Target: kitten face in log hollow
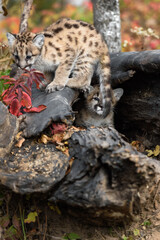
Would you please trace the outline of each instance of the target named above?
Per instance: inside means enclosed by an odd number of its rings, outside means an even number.
[[[99,86],[95,86],[88,95],[86,95],[83,101],[76,110],[77,111],[75,123],[78,126],[89,127],[93,126],[104,127],[113,127],[114,125],[114,109],[118,101],[119,101],[123,94],[123,89],[121,88],[114,89],[113,92],[112,101],[110,111],[108,115],[104,118],[102,116],[103,109],[102,102],[102,98],[101,94],[99,90]]]

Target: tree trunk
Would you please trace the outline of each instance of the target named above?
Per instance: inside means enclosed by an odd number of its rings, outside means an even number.
[[[27,31],[28,27],[28,19],[30,15],[31,8],[32,6],[33,0],[25,0],[24,3],[23,14],[22,12],[21,18],[19,32],[21,33]]]
[[[119,1],[117,0],[92,0],[93,5],[94,17],[94,24],[97,30],[102,34],[104,38],[107,43],[109,50],[109,52],[113,53],[116,52],[120,52],[121,50],[121,27],[120,20]]]

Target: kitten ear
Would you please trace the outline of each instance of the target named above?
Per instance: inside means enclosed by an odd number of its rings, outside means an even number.
[[[12,47],[16,39],[15,35],[16,36],[15,34],[7,33],[6,36],[7,34],[8,43],[10,47]]]
[[[41,49],[44,43],[45,36],[42,34],[38,34],[34,37],[33,42],[33,44],[40,49]]]
[[[90,93],[94,90],[94,87],[90,85],[87,89],[87,91],[84,91],[84,97],[87,98]]]
[[[116,88],[118,89],[114,89],[113,92],[116,102],[118,102],[122,96],[124,92],[125,91],[121,88]]]

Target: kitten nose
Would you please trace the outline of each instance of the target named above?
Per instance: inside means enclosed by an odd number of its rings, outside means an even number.
[[[20,68],[25,68],[26,66],[26,62],[20,62],[19,64]]]

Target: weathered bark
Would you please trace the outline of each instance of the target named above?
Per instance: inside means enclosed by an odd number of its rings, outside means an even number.
[[[42,104],[43,104],[48,107],[40,113],[31,113],[25,114],[25,119],[24,119],[22,124],[21,125],[22,130],[23,128],[23,133],[25,137],[29,137],[38,135],[46,128],[50,125],[52,121],[57,122],[63,122],[69,125],[73,124],[74,118],[74,114],[71,107],[73,103],[78,96],[78,93],[72,89],[66,87],[64,90],[55,92],[48,94],[39,90],[34,86],[32,90],[32,105],[36,107]]]
[[[43,144],[39,144],[34,141],[28,140],[21,148],[13,147],[11,153],[2,157],[0,154],[0,180],[2,184],[8,187],[17,193],[24,194],[38,192],[42,192],[40,193],[46,192],[55,186],[59,182],[64,178],[66,172],[69,165],[68,157],[58,150],[56,148],[53,144],[48,144],[47,146]]]
[[[69,164],[69,158],[57,150],[52,144],[42,145],[30,140],[26,141],[21,149],[12,148],[12,153],[5,156],[5,158],[0,158],[0,179],[2,184],[10,188],[15,192],[23,194],[41,192],[46,192],[50,189],[50,201],[64,203],[72,207],[74,215],[85,217],[86,221],[97,223],[103,225],[107,221],[120,221],[128,219],[132,219],[139,214],[143,210],[146,203],[151,200],[157,190],[157,186],[160,175],[160,163],[138,152],[121,138],[116,130],[112,128],[92,128],[85,131],[74,133],[69,141],[70,157],[74,157],[74,161],[71,170],[65,178],[66,171]]]
[[[23,12],[21,16],[20,25],[19,31],[20,33],[24,32],[28,30],[28,19],[30,15],[30,13],[32,6],[33,0],[24,0],[24,5]]]
[[[159,73],[160,71],[160,50],[154,50],[152,51],[133,52],[115,53],[114,53],[110,55],[111,61],[111,79],[112,87],[116,87],[120,84],[128,80],[133,77],[136,72],[147,73]]]
[[[2,157],[2,158],[8,153],[9,153],[14,142],[14,138],[15,136],[18,132],[19,127],[19,123],[18,119],[14,116],[10,114],[6,106],[1,102],[0,103],[0,157]]]
[[[119,52],[121,51],[121,27],[120,18],[119,1],[117,0],[92,0],[93,5],[94,17],[94,24],[97,30],[101,33],[105,40],[108,46],[109,50],[110,53]]]
[[[124,89],[124,94],[122,98],[117,107],[116,114],[116,125],[117,129],[127,137],[131,141],[137,140],[142,146],[142,152],[145,149],[150,149],[154,146],[159,145],[160,139],[160,96],[159,92],[160,86],[160,68],[156,74],[138,72],[133,78],[132,80],[124,83],[120,86]]]
[[[69,141],[69,145],[70,157],[65,156],[49,144],[44,146],[29,140],[25,142],[23,147],[19,150],[13,146],[11,152],[0,158],[0,179],[2,184],[9,187],[14,191],[21,193],[44,192],[50,190],[50,200],[66,204],[72,207],[74,215],[85,217],[86,220],[101,224],[105,221],[121,221],[138,215],[144,209],[146,202],[151,201],[157,189],[160,173],[160,162],[154,159],[150,159],[145,155],[135,150],[132,146],[122,139],[118,132],[112,128],[91,128],[74,133]],[[160,109],[159,89],[160,67],[160,51],[155,51],[112,54],[111,56],[112,78],[118,80],[112,83],[117,87],[117,84],[122,83],[120,86],[124,89],[124,95],[117,106],[115,123],[118,130],[128,136],[130,140],[142,140],[142,135],[144,135],[142,144],[147,147],[156,144],[160,141],[159,133],[160,127],[159,121]],[[47,127],[51,120],[62,120],[73,114],[71,107],[77,93],[67,88],[56,93],[50,94],[36,90],[33,96],[34,107],[40,104],[48,104],[47,112],[43,111],[44,116],[37,114],[27,114],[23,127],[26,132],[26,136],[37,135]],[[65,176],[71,157],[74,161],[70,172]],[[129,81],[125,80],[130,78],[127,71],[135,71],[135,73]],[[63,98],[62,103],[58,98]],[[51,105],[52,98],[55,99]]]
[[[124,219],[131,218],[135,215],[139,214],[143,209],[148,199],[152,197],[155,192],[160,174],[160,163],[155,160],[151,160],[131,147],[131,145],[127,143],[121,138],[116,130],[112,128],[92,128],[85,131],[78,132],[73,134],[69,142],[70,156],[75,158],[71,171],[59,185],[56,191],[53,191],[50,201],[59,201],[68,204],[73,207],[79,207],[81,211],[78,211],[79,216],[85,217],[85,219],[98,224],[102,224],[106,220],[118,221]],[[73,211],[74,215],[77,214]]]

